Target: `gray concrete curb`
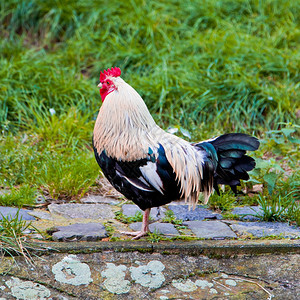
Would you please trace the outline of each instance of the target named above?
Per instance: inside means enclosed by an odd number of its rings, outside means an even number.
[[[300,239],[295,240],[288,240],[236,241],[232,240],[210,241],[186,241],[166,242],[152,243],[141,241],[128,241],[106,242],[76,242],[72,243],[68,242],[62,242],[40,243],[37,245],[46,250],[43,251],[33,251],[39,255],[46,255],[52,253],[57,253],[82,254],[102,252],[106,251],[121,252],[132,252],[137,251],[141,253],[160,253],[165,255],[180,254],[194,256],[203,255],[211,257],[230,257],[241,254],[247,255],[274,254],[283,254],[287,253],[292,254],[300,254]]]

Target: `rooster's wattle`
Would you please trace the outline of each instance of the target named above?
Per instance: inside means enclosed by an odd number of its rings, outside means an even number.
[[[148,110],[143,100],[135,90],[120,77],[122,71],[118,68],[112,68],[100,73],[100,92],[103,103],[101,107],[95,124],[93,136],[93,145],[96,159],[104,174],[113,186],[127,198],[131,200],[144,211],[143,222],[141,231],[126,234],[131,234],[138,238],[149,232],[148,223],[149,214],[152,207],[158,207],[175,200],[184,199],[194,207],[198,201],[200,192],[204,194],[205,204],[214,189],[218,192],[218,184],[227,184],[236,192],[236,186],[240,184],[240,179],[247,180],[250,176],[246,173],[255,167],[255,160],[245,154],[247,150],[253,151],[259,148],[259,139],[240,133],[225,134],[213,139],[196,143],[190,143],[161,129],[155,122]]]

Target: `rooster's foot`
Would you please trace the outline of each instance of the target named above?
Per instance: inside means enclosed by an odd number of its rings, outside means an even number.
[[[130,232],[122,231],[119,233],[131,236],[133,236],[132,240],[135,240],[147,235],[149,231],[142,231]]]
[[[141,231],[131,232],[120,232],[123,234],[134,236],[132,239],[134,240],[138,239],[143,236],[147,235],[149,231],[149,217],[151,208],[147,208],[144,213],[142,222],[142,226]]]

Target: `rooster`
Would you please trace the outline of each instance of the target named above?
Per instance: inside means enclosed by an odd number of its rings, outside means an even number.
[[[99,85],[102,105],[95,123],[93,135],[93,146],[96,159],[104,174],[113,186],[127,198],[131,200],[144,211],[141,231],[135,232],[126,232],[126,234],[133,235],[135,240],[149,233],[149,215],[152,207],[158,207],[173,201],[183,199],[194,207],[198,201],[200,192],[204,194],[204,202],[207,202],[214,189],[219,194],[218,184],[229,185],[235,193],[241,179],[245,180],[249,179],[248,171],[252,170],[255,166],[255,160],[245,154],[247,150],[253,151],[258,149],[259,145],[258,139],[242,133],[225,134],[209,140],[196,143],[190,143],[178,137],[166,132],[156,124],[143,100],[136,90],[128,84],[120,77],[122,71],[116,67],[101,72]]]

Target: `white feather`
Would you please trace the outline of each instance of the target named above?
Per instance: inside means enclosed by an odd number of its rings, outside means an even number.
[[[149,189],[144,186],[138,185],[137,182],[135,182],[129,178],[122,174],[117,170],[116,169],[116,173],[123,178],[124,178],[132,185],[141,190],[149,192],[154,192],[153,188],[152,190],[149,184],[143,179],[145,178],[139,177],[139,179],[140,181],[144,183],[144,185],[149,186]]]
[[[145,166],[141,167],[140,168],[141,173],[150,184],[161,193],[163,194],[163,184],[161,179],[157,172],[157,170],[156,163],[152,162],[148,162]]]

